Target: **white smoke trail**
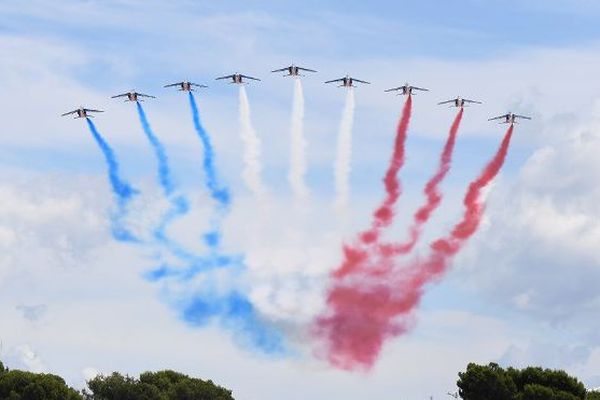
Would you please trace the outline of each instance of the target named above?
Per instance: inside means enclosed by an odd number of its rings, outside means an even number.
[[[349,191],[349,180],[352,145],[352,132],[355,104],[353,89],[350,87],[347,91],[344,108],[340,124],[337,145],[337,153],[334,168],[336,197],[335,198],[334,207],[337,211],[342,212],[346,209],[348,203]]]
[[[264,187],[261,178],[261,171],[262,167],[260,162],[261,150],[261,143],[251,122],[250,107],[246,91],[244,85],[240,85],[239,96],[241,134],[241,138],[245,146],[243,155],[244,169],[242,173],[242,177],[247,187],[258,198],[262,197],[264,193]]]
[[[300,79],[296,78],[294,84],[294,89],[292,109],[290,140],[291,152],[290,168],[288,179],[296,200],[304,200],[308,195],[308,189],[305,183],[305,176],[307,168],[306,155],[306,150],[307,144],[303,131],[304,109],[304,101],[302,85]]]

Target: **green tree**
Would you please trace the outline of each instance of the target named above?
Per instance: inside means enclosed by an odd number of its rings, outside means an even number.
[[[86,399],[91,400],[194,400],[198,399],[205,400],[233,400],[231,391],[216,385],[210,380],[206,381],[188,376],[174,371],[167,370],[163,371],[142,373],[138,379],[116,373],[106,376],[99,376],[89,381],[88,386],[90,392],[85,392]]]
[[[64,380],[58,376],[49,374],[39,374],[16,370],[6,370],[2,364],[0,367],[0,399],[17,400],[81,400],[82,398],[78,392],[67,386]]]
[[[586,391],[584,386],[577,378],[570,376],[562,370],[543,369],[539,367],[529,367],[522,369],[509,368],[505,370],[496,364],[480,365],[471,363],[467,367],[467,371],[459,373],[459,379],[457,383],[461,397],[466,400],[586,400]]]
[[[588,391],[586,395],[586,400],[600,400],[600,390],[590,390],[592,391]]]
[[[114,372],[108,376],[100,376],[88,381],[88,387],[91,391],[91,394],[86,393],[87,399],[102,400],[162,400],[166,398],[161,397],[160,390],[154,386],[142,383],[131,377],[122,375],[118,373]]]
[[[565,371],[557,370],[543,369],[539,367],[529,367],[519,370],[510,367],[507,372],[515,383],[522,399],[527,400],[527,395],[533,395],[540,392],[541,388],[548,388],[551,392],[551,396],[547,399],[584,400],[586,395],[586,391],[584,385],[576,378],[569,376]],[[527,386],[535,386],[526,391]]]
[[[469,363],[466,372],[459,373],[459,379],[457,384],[461,398],[465,400],[510,400],[514,399],[517,390],[514,383],[504,370],[495,363],[491,363],[486,366]]]

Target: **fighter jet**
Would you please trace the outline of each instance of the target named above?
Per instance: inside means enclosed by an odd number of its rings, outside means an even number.
[[[206,88],[209,86],[194,83],[187,81],[183,81],[177,83],[169,84],[165,85],[164,88],[177,87],[179,91],[186,91],[190,92],[195,90],[194,87],[201,88]]]
[[[80,107],[80,108],[63,114],[60,116],[66,116],[74,114],[76,114],[77,115],[73,118],[75,119],[82,118],[91,118],[94,116],[89,114],[89,113],[98,112],[105,112],[101,110],[82,108],[84,107]]]
[[[216,80],[231,79],[232,81],[228,83],[241,84],[247,83],[242,79],[248,79],[258,81],[260,81],[260,79],[253,77],[245,75],[239,73],[235,73],[235,74],[219,77],[214,80]]]
[[[468,104],[482,104],[482,102],[473,100],[466,99],[459,96],[454,99],[449,100],[437,103],[439,104],[437,105],[451,104],[450,108],[451,107],[458,107],[462,108],[463,107],[468,106]]]
[[[341,82],[341,85],[338,85],[338,87],[355,87],[354,83],[357,82],[365,84],[370,84],[370,82],[368,82],[354,78],[353,78],[348,75],[345,76],[345,77],[328,81],[325,82],[326,84],[331,83],[337,82]]]
[[[516,119],[520,118],[522,119],[531,120],[531,117],[515,114],[511,112],[508,113],[500,116],[499,116],[487,119],[489,120],[487,121],[498,120],[503,120],[499,123],[512,124],[516,123]]]
[[[299,71],[313,72],[317,72],[317,71],[310,69],[297,66],[293,64],[288,67],[278,69],[271,71],[272,73],[279,72],[285,72],[287,73],[282,76],[302,76]]]
[[[117,98],[126,97],[126,98],[125,102],[129,101],[131,102],[136,101],[134,102],[144,101],[139,97],[151,98],[155,98],[155,96],[139,93],[135,91],[131,91],[129,92],[113,96],[110,97],[113,98]]]
[[[412,95],[414,90],[421,91],[428,91],[428,89],[409,85],[408,83],[405,83],[405,85],[385,90],[385,92],[389,92],[398,91],[398,95]]]

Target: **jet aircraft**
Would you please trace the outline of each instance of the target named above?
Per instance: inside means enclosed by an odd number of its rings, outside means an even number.
[[[317,71],[310,69],[297,66],[293,64],[288,67],[283,67],[285,68],[278,69],[271,71],[272,73],[279,72],[286,72],[285,76],[302,76],[299,71],[313,72],[317,72]]]
[[[113,98],[119,98],[126,97],[125,101],[136,102],[142,101],[144,100],[140,99],[141,97],[148,98],[155,98],[155,96],[139,93],[135,91],[131,91],[125,93],[113,96],[110,97]]]
[[[253,77],[245,75],[239,73],[235,73],[235,74],[219,77],[214,80],[216,80],[231,79],[232,81],[228,83],[239,84],[244,84],[244,78],[247,79],[258,81],[260,81],[260,79]]]
[[[165,85],[164,88],[177,87],[179,91],[186,91],[190,92],[196,90],[193,88],[206,88],[209,86],[194,83],[187,81],[184,81],[176,83],[170,84]]]
[[[355,87],[354,83],[357,82],[365,84],[370,84],[370,82],[365,81],[350,77],[351,76],[347,75],[345,77],[328,81],[324,82],[327,83],[325,84],[338,82],[342,83],[337,87]]]
[[[408,83],[405,83],[405,85],[385,90],[385,92],[391,92],[395,91],[399,92],[398,95],[412,95],[414,90],[421,91],[428,91],[428,89],[409,85]]]
[[[473,100],[466,99],[459,96],[454,99],[449,100],[440,102],[439,101],[438,105],[450,104],[452,108],[453,107],[458,107],[462,108],[463,107],[468,106],[468,104],[482,104],[482,102]]]
[[[63,114],[60,116],[66,116],[75,114],[77,115],[73,118],[75,119],[82,118],[90,118],[94,117],[88,113],[105,112],[101,110],[82,108],[84,107],[81,107],[77,109]]]
[[[516,119],[520,118],[521,119],[531,120],[531,117],[515,114],[511,112],[508,113],[500,116],[499,116],[487,119],[489,120],[487,121],[497,120],[501,120],[501,122],[499,123],[512,124],[516,123]]]

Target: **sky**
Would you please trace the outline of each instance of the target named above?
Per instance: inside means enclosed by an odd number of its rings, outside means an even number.
[[[599,4],[588,0],[423,2],[387,1],[253,1],[37,1],[0,3],[0,358],[10,367],[61,374],[78,389],[93,375],[116,370],[131,374],[169,368],[212,380],[233,390],[236,399],[391,396],[403,398],[445,397],[468,362],[561,368],[578,376],[589,387],[600,387],[599,323],[600,237],[600,103],[594,81],[600,66]],[[444,201],[427,226],[418,254],[426,254],[428,241],[446,233],[461,215],[463,192],[497,148],[505,128],[486,119],[512,110],[534,118],[517,125],[504,168],[486,193],[486,210],[480,229],[453,261],[448,273],[427,287],[409,331],[386,342],[373,368],[369,372],[339,370],[318,353],[309,324],[322,311],[330,273],[341,263],[341,246],[369,224],[372,211],[383,197],[382,178],[391,155],[394,132],[404,98],[382,92],[407,81],[431,90],[415,95],[406,148],[407,161],[400,174],[405,190],[389,237],[402,237],[413,211],[422,202],[422,185],[432,173],[455,111],[435,104],[458,95],[483,101],[482,105],[465,109],[451,172],[443,183]],[[177,204],[156,181],[157,160],[133,105],[109,97],[133,89],[157,96],[142,103],[154,133],[164,145],[172,179],[190,211],[170,221],[168,234],[179,245],[204,255],[213,248],[201,235],[220,226],[222,252],[231,258],[231,267],[190,272],[189,278],[157,277],[156,270],[183,262],[170,247],[156,243],[156,226]],[[105,162],[84,121],[59,116],[81,105],[106,111],[93,120],[119,160],[122,177],[140,192],[130,203],[123,223],[141,239],[139,243],[118,241],[110,232],[118,209],[107,178]],[[298,208],[288,182],[293,81],[269,72],[293,63],[319,71],[303,77],[308,199]],[[340,218],[333,209],[335,148],[346,91],[322,82],[348,74],[372,83],[354,89],[355,101],[348,211]],[[213,79],[237,71],[263,79],[246,87],[253,130],[259,139],[265,198],[256,197],[243,178],[246,145],[238,115],[238,88]],[[202,121],[212,141],[218,179],[233,199],[215,214],[214,201],[206,187],[202,145],[193,127],[187,97],[162,85],[184,79],[210,86],[195,93]],[[209,317],[196,318],[199,308]]]

